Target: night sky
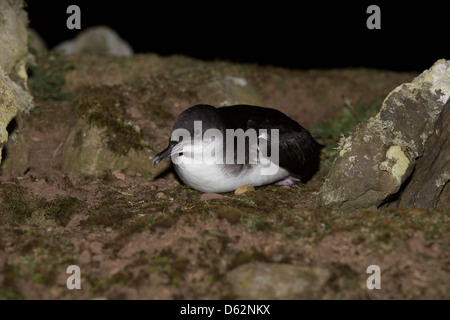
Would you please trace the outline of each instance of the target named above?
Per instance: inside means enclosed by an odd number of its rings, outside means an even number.
[[[447,10],[441,6],[443,2],[393,1],[335,1],[331,2],[315,1],[306,5],[301,1],[210,1],[195,5],[188,1],[121,1],[48,1],[27,0],[30,24],[44,39],[50,48],[65,40],[75,37],[80,30],[68,30],[65,23],[70,14],[66,13],[67,6],[77,4],[81,10],[81,29],[97,25],[108,25],[119,33],[121,37],[128,41],[136,53],[154,52],[163,55],[182,54],[206,60],[220,59],[238,62],[246,62],[302,69],[319,68],[365,67],[403,71],[422,71],[428,68],[439,58],[450,58],[450,27]],[[370,14],[365,13],[370,4],[377,4],[381,10],[381,30],[370,30],[365,26]]]

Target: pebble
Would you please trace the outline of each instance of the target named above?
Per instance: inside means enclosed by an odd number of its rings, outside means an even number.
[[[234,193],[236,195],[241,195],[245,193],[250,192],[255,190],[253,186],[249,184],[250,185],[245,185],[236,189]]]

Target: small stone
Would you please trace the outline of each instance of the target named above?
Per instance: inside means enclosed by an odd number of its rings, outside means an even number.
[[[172,204],[168,209],[170,213],[174,213],[180,206],[180,204],[176,202]]]
[[[125,175],[123,173],[117,172],[113,174],[117,179],[121,180],[125,180]]]
[[[200,196],[200,201],[208,201],[213,200],[227,198],[224,196],[219,194],[213,193],[205,193]]]
[[[165,199],[168,197],[162,192],[158,192],[156,195],[157,198],[160,199]]]
[[[245,193],[250,192],[255,190],[253,186],[251,185],[244,185],[244,186],[237,188],[234,193],[236,195],[241,195]]]
[[[66,228],[74,228],[78,227],[81,223],[83,221],[87,219],[89,217],[79,214],[75,214],[71,219],[66,225]]]

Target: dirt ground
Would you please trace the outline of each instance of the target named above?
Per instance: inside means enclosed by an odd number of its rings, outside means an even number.
[[[200,102],[216,104],[238,100],[255,101],[268,106],[276,106],[307,127],[326,117],[337,115],[345,99],[372,101],[382,98],[397,85],[412,80],[412,75],[370,70],[289,71],[277,68],[216,62],[205,63],[181,57],[143,56],[126,59],[89,57],[67,58],[75,67],[64,70],[65,90],[75,96],[67,100],[49,100],[35,96],[35,110],[17,120],[26,144],[28,161],[23,172],[5,169],[0,177],[0,299],[222,299],[245,298],[229,277],[231,271],[242,265],[259,262],[321,268],[329,274],[314,296],[274,294],[273,298],[368,299],[450,299],[450,229],[448,207],[439,210],[393,209],[349,215],[339,215],[317,207],[316,196],[328,170],[324,168],[305,184],[283,187],[270,186],[242,194],[205,195],[181,184],[170,167],[159,173],[128,168],[87,175],[76,174],[65,169],[63,160],[68,135],[77,122],[75,107],[88,88],[105,86],[126,96],[126,113],[149,143],[145,147],[153,152],[160,151],[166,144],[175,116],[183,109]],[[69,290],[65,283],[70,275],[66,271],[69,265],[79,265],[81,272],[81,290]],[[381,269],[381,289],[368,290],[366,268],[375,264]],[[253,93],[217,80],[228,74],[246,79]],[[148,101],[156,101],[168,109],[157,108]]]

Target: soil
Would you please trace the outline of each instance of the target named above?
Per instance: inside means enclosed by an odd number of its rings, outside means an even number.
[[[330,276],[317,297],[324,299],[449,299],[450,235],[448,208],[437,210],[394,208],[354,215],[338,215],[317,206],[316,197],[328,170],[320,170],[308,183],[289,186],[270,186],[241,194],[205,195],[182,184],[170,168],[157,176],[127,170],[106,172],[101,175],[72,175],[63,169],[64,144],[72,126],[76,123],[74,112],[76,98],[68,101],[45,100],[35,96],[36,111],[21,116],[21,130],[29,149],[29,167],[22,173],[4,171],[0,178],[0,299],[232,299],[237,296],[227,276],[229,271],[249,262],[270,262],[328,269]],[[248,65],[238,66],[223,62],[204,63],[181,57],[161,58],[153,56],[135,56],[135,61],[158,61],[145,69],[146,74],[162,74],[167,66],[181,71],[180,65],[197,65],[197,70],[214,70],[199,75],[186,73],[183,77],[193,81],[186,86],[197,86],[219,70],[231,69],[253,74],[252,84],[259,83],[260,100],[267,105],[280,105],[280,109],[307,127],[326,116],[338,114],[343,97],[361,97],[367,101],[382,99],[395,85],[382,89],[377,81],[371,88],[369,84],[374,76],[399,84],[412,78],[408,75],[370,70],[292,71],[277,68]],[[117,86],[129,96],[127,111],[141,128],[144,135],[151,136],[151,148],[158,152],[165,145],[175,116],[183,109],[195,103],[203,91],[167,87],[170,79],[158,84],[164,94],[151,98],[171,105],[168,116],[165,112],[157,122],[142,118],[142,101],[146,86],[155,81],[147,76],[131,77],[140,72],[134,61],[81,57],[74,61],[75,69],[66,74],[66,89],[76,96],[82,94],[83,86]],[[376,264],[381,268],[381,289],[370,290],[366,287],[367,267]],[[69,290],[66,285],[69,265],[79,265],[81,272],[81,290]],[[340,83],[343,77],[353,79],[332,87],[334,91],[325,97],[320,92],[333,82]],[[99,76],[89,77],[85,74],[89,71]],[[358,81],[356,74],[367,81]]]

